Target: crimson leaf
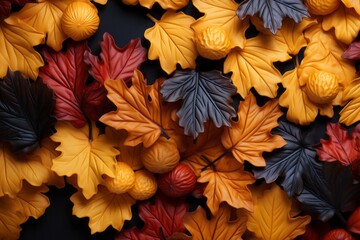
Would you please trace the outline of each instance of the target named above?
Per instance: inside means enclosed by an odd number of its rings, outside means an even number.
[[[177,198],[176,200],[167,198],[161,195],[155,198],[155,203],[151,204],[149,201],[139,204],[139,213],[140,217],[144,222],[144,226],[141,231],[136,228],[132,228],[128,230],[123,230],[116,236],[116,240],[128,239],[137,240],[150,240],[165,239],[171,236],[177,232],[185,232],[186,229],[183,223],[183,219],[185,215],[188,211],[188,204],[183,200],[185,199]]]
[[[232,84],[230,79],[224,76],[218,71],[200,72],[193,70],[189,70],[185,71],[177,71],[173,77],[166,80],[162,86],[161,91],[164,101],[173,102],[183,99],[182,107],[177,111],[180,126],[184,127],[184,131],[186,135],[190,135],[196,138],[198,134],[204,132],[204,123],[210,118],[218,128],[224,125],[231,126],[229,119],[236,116],[234,108],[232,104],[232,100],[231,96],[236,93],[236,87]]]
[[[308,212],[315,216],[322,221],[326,221],[333,217],[335,214],[339,215],[343,212],[347,212],[355,210],[356,207],[360,200],[360,183],[354,183],[351,172],[351,168],[342,166],[340,163],[336,162],[329,163],[325,162],[323,166],[321,177],[310,176],[310,178],[305,181],[303,192],[296,198],[302,203],[302,207]]]
[[[7,75],[0,83],[0,141],[8,142],[12,146],[12,150],[18,152],[27,152],[31,151],[38,146],[40,141],[43,137],[51,135],[51,127],[55,122],[56,118],[52,117],[55,102],[53,98],[53,93],[40,79],[33,83],[29,79],[25,79],[19,72],[14,73],[9,71]]]
[[[359,60],[360,58],[360,41],[358,41],[350,44],[348,48],[342,55],[343,58],[355,60]]]
[[[300,194],[303,189],[303,179],[312,174],[314,178],[318,177],[321,170],[321,163],[316,160],[316,150],[313,146],[321,141],[320,140],[318,135],[323,129],[315,124],[307,128],[302,128],[285,120],[281,120],[278,127],[273,130],[272,133],[280,136],[288,143],[282,148],[274,151],[266,156],[266,166],[263,168],[258,168],[254,170],[254,174],[257,179],[264,178],[267,183],[275,182],[279,176],[284,177],[281,184],[290,197],[296,194]]]
[[[33,0],[0,0],[0,21],[6,18],[10,15],[11,11],[11,7],[13,3],[14,4],[22,6],[26,3],[29,2],[33,2]]]
[[[86,63],[90,65],[89,73],[98,81],[104,85],[105,80],[111,79],[114,80],[119,80],[131,78],[135,69],[139,67],[146,59],[146,49],[141,46],[141,42],[139,38],[137,39],[131,40],[129,44],[122,48],[117,47],[112,36],[108,33],[104,33],[103,37],[104,41],[100,42],[101,51],[99,60],[97,56],[92,55],[87,49],[84,59]]]
[[[303,17],[310,17],[306,6],[304,5],[302,0],[246,0],[239,4],[237,14],[242,21],[247,15],[254,16],[257,12],[262,19],[264,23],[264,27],[269,28],[272,33],[276,34],[277,30],[281,28],[283,18],[288,17],[292,18],[297,23],[301,21]]]

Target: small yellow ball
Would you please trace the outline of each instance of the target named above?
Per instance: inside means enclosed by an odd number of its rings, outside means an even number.
[[[135,182],[135,174],[133,170],[127,163],[123,162],[118,162],[115,166],[115,177],[113,178],[106,176],[104,176],[105,184],[109,191],[116,194],[121,194],[126,192],[132,188],[134,186]]]
[[[318,71],[311,75],[305,88],[306,93],[311,101],[315,103],[322,104],[330,103],[337,95],[339,91],[339,86],[337,77],[333,74],[325,71]]]
[[[134,198],[136,200],[144,200],[149,198],[153,196],[156,192],[158,187],[156,179],[153,173],[150,172],[146,170],[140,170],[135,172],[135,183],[133,187],[128,191],[128,194]]]
[[[308,11],[312,14],[319,15],[326,15],[331,13],[336,10],[339,6],[341,2],[341,0],[304,0],[304,4],[308,7]]]

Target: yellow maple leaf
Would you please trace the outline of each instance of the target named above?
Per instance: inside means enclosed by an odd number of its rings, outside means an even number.
[[[239,120],[236,122],[232,122],[232,126],[229,128],[225,128],[221,138],[223,146],[230,151],[233,155],[240,163],[244,163],[245,160],[256,166],[265,166],[265,161],[261,154],[265,151],[270,152],[285,145],[286,141],[280,136],[271,134],[270,131],[278,125],[277,120],[282,114],[277,100],[273,100],[266,103],[263,107],[259,107],[256,103],[256,98],[251,94],[246,97],[245,102],[241,102],[238,111]]]
[[[278,240],[290,240],[304,233],[306,225],[310,223],[311,219],[310,216],[306,216],[290,217],[290,214],[292,206],[292,202],[287,196],[286,192],[282,191],[278,185],[273,184],[270,189],[261,188],[265,190],[261,193],[253,194],[256,199],[254,202],[254,208],[253,212],[247,212],[248,219],[247,226],[249,230],[255,233],[256,237],[265,240],[277,239]],[[240,211],[243,213],[246,211]]]
[[[360,120],[360,79],[358,78],[353,82],[344,90],[343,99],[344,101],[348,101],[348,102],[340,112],[340,117],[339,121],[349,126],[350,125],[355,123]]]
[[[163,9],[167,9],[176,10],[180,9],[188,5],[189,0],[139,0],[140,5],[149,9],[151,9],[155,3],[155,2],[159,3],[159,4]]]
[[[73,2],[73,0],[41,0],[36,3],[26,3],[24,7],[18,12],[13,15],[17,17],[33,27],[38,31],[47,34],[46,44],[53,48],[53,49],[57,51],[61,50],[63,41],[67,38],[66,34],[63,31],[61,25],[61,19],[63,12],[69,4]]]
[[[11,197],[15,197],[18,192],[22,189],[23,185],[23,180],[25,180],[30,184],[34,186],[39,186],[47,180],[49,175],[49,169],[44,166],[41,159],[38,155],[38,150],[29,154],[15,154],[11,152],[9,146],[1,142],[0,147],[0,197],[5,195],[9,195]]]
[[[333,28],[335,29],[335,35],[337,39],[347,44],[351,44],[357,36],[360,29],[360,17],[358,13],[352,8],[348,8],[341,4],[335,11],[328,15],[324,16],[322,23],[322,26],[325,31],[328,31]]]
[[[22,190],[13,198],[6,196],[0,197],[0,239],[18,239],[20,234],[21,229],[20,224],[24,223],[30,217],[38,218],[44,214],[45,210],[50,204],[48,198],[44,195],[42,193],[47,191],[47,187],[44,186],[40,187],[34,187],[24,183]]]
[[[161,67],[168,74],[172,73],[176,68],[176,64],[179,63],[183,69],[188,68],[194,69],[196,65],[195,60],[197,56],[196,48],[193,40],[194,36],[194,31],[189,27],[195,20],[194,18],[181,12],[167,11],[161,18],[159,21],[149,16],[154,21],[155,25],[145,31],[144,36],[151,43],[148,54],[148,58],[151,60],[159,59]]]
[[[61,176],[71,176],[77,173],[77,179],[78,185],[82,190],[82,192],[87,199],[91,198],[93,195],[97,193],[97,187],[103,180],[101,175],[105,174],[111,177],[114,177],[116,157],[120,152],[113,146],[116,146],[117,140],[109,134],[105,134],[99,135],[99,131],[94,122],[90,128],[87,124],[82,128],[74,128],[71,123],[65,122],[58,122],[55,127],[57,131],[51,138],[54,142],[58,142],[61,144],[55,149],[61,152],[61,155],[53,159],[53,163],[52,170]],[[89,132],[92,132],[92,137],[89,138]]]
[[[244,98],[249,94],[251,88],[254,87],[257,92],[261,95],[266,96],[271,98],[275,98],[277,94],[278,85],[281,81],[281,73],[274,67],[273,62],[280,61],[285,61],[291,58],[287,53],[288,47],[284,39],[282,38],[275,38],[269,35],[259,34],[258,36],[248,39],[243,49],[237,48],[232,49],[228,55],[224,63],[224,72],[227,73],[232,72],[231,78],[234,84],[237,88],[239,94]]]
[[[125,220],[129,220],[132,218],[131,207],[136,201],[130,196],[127,193],[123,194],[115,194],[110,192],[103,186],[99,186],[98,193],[89,199],[84,198],[80,191],[71,196],[70,200],[74,203],[73,214],[80,218],[85,217],[89,217],[89,226],[93,235],[96,232],[101,232],[105,230],[108,226],[112,226],[119,231],[122,229]]]
[[[223,204],[216,215],[212,216],[210,220],[208,219],[205,211],[199,206],[195,211],[187,214],[184,219],[184,224],[185,226],[191,234],[193,240],[213,239],[230,240],[235,240],[242,239],[241,237],[246,229],[246,217],[242,216],[230,221],[231,215],[231,208]]]
[[[20,71],[27,76],[35,80],[37,78],[39,71],[39,67],[43,66],[44,64],[43,60],[40,54],[33,49],[33,47],[42,43],[44,39],[45,35],[37,31],[33,28],[15,17],[12,16],[0,22],[0,79],[7,75],[8,68],[12,71]]]
[[[342,1],[345,5],[346,7],[350,8],[354,8],[359,15],[360,13],[360,1],[358,0],[342,0]]]
[[[231,48],[238,47],[243,48],[246,40],[245,36],[245,32],[249,25],[248,19],[240,20],[236,13],[238,7],[238,3],[233,0],[193,0],[194,6],[201,12],[206,14],[190,26],[199,34],[204,28],[211,26],[217,25],[222,27],[227,33],[231,42]]]

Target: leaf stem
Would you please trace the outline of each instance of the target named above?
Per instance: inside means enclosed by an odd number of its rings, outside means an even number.
[[[293,59],[293,60],[295,67],[295,68],[299,67],[299,59],[297,54]]]
[[[214,170],[215,171],[216,171],[215,167],[215,163],[217,162],[225,156],[228,152],[228,150],[227,150],[219,156],[213,161],[211,161],[206,157],[202,155],[201,158],[207,162],[209,164],[207,165],[200,170],[203,171],[207,169],[207,168],[211,166]]]
[[[146,16],[155,23],[159,21],[153,17],[153,16],[148,13],[147,12]]]
[[[167,134],[165,130],[161,128],[160,131],[161,129],[161,133],[166,139],[170,139],[170,136]]]

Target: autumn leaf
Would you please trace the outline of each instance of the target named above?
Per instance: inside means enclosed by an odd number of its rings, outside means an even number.
[[[147,86],[142,73],[138,70],[136,70],[132,78],[132,84],[129,88],[124,81],[105,80],[105,86],[108,92],[108,98],[115,104],[118,109],[103,115],[100,119],[102,122],[118,130],[124,129],[129,133],[124,144],[130,146],[135,146],[141,143],[143,143],[145,147],[149,147],[162,135],[169,137],[171,125],[170,112],[166,112],[162,105],[160,90],[161,80],[159,80],[150,86]]]
[[[293,19],[297,24],[301,21],[303,17],[310,17],[306,7],[301,0],[247,0],[240,3],[238,8],[237,13],[240,19],[244,19],[248,15],[252,16],[259,13],[259,17],[263,20],[265,27],[270,29],[273,34],[276,34],[277,30],[282,27],[282,20],[286,17]]]
[[[167,11],[159,21],[151,17],[155,24],[155,25],[145,31],[144,36],[151,43],[148,54],[148,58],[151,60],[159,59],[161,67],[168,75],[176,69],[176,65],[178,62],[183,69],[188,68],[195,69],[195,60],[197,56],[197,53],[195,45],[193,41],[194,35],[194,31],[189,27],[195,20],[194,18],[181,12],[177,12]]]
[[[330,139],[328,140],[321,139],[321,146],[316,150],[320,160],[329,162],[338,161],[342,164],[346,166],[351,165],[356,161],[360,161],[359,156],[360,156],[360,152],[355,148],[354,144],[355,138],[351,135],[348,134],[347,129],[342,128],[340,124],[328,123],[326,132]]]
[[[225,128],[221,138],[223,146],[230,151],[233,155],[240,163],[244,163],[245,160],[256,166],[265,166],[265,162],[262,153],[266,151],[270,152],[285,145],[286,143],[279,135],[271,135],[270,130],[278,125],[277,120],[282,114],[277,101],[275,100],[266,103],[263,107],[259,107],[256,103],[255,97],[252,94],[245,98],[245,102],[241,102],[238,111],[239,120],[237,122],[233,122],[231,128]]]
[[[171,102],[175,102],[182,99],[183,101],[181,108],[177,112],[179,119],[179,125],[184,127],[184,134],[193,136],[194,140],[199,135],[197,134],[204,132],[204,123],[211,119],[218,128],[224,125],[229,126],[231,125],[229,119],[236,116],[232,103],[232,95],[236,94],[236,89],[231,83],[230,79],[224,76],[218,71],[200,72],[193,70],[187,71],[178,71],[170,78],[165,81],[161,88],[161,93],[165,101]]]
[[[51,128],[57,120],[51,115],[54,107],[53,92],[40,80],[33,83],[28,79],[24,78],[19,72],[14,73],[9,71],[8,75],[0,83],[0,116],[1,120],[0,125],[0,140],[9,143],[14,152],[30,152],[38,146],[41,139],[52,134]]]
[[[48,86],[54,90],[56,101],[55,109],[54,113],[58,120],[62,120],[71,121],[75,127],[82,127],[87,124],[87,119],[94,121],[98,120],[101,115],[108,110],[106,107],[106,90],[101,83],[95,81],[89,84],[86,83],[88,77],[87,66],[84,60],[84,53],[90,49],[85,42],[81,42],[77,43],[73,42],[69,42],[67,46],[67,52],[56,52],[53,50],[46,48],[43,50],[43,54],[46,61],[47,65],[40,70],[40,76]]]
[[[245,32],[249,26],[248,19],[241,20],[237,17],[236,12],[238,5],[234,0],[193,0],[194,6],[201,12],[205,14],[205,15],[194,22],[191,26],[195,31],[196,33],[200,33],[204,29],[210,26],[218,25],[222,27],[226,31],[229,36],[231,43],[230,47],[233,48],[238,47],[243,48],[246,40],[245,36]]]
[[[43,0],[37,3],[28,3],[18,12],[13,15],[22,20],[30,25],[40,32],[47,35],[46,44],[52,48],[56,51],[61,50],[63,41],[67,38],[61,27],[61,19],[63,12],[66,8],[73,0]]]
[[[357,0],[341,0],[342,2],[343,3],[344,3],[347,8],[354,8],[359,15],[360,13],[360,2]]]
[[[147,239],[161,239],[171,237],[174,233],[179,232],[185,232],[185,227],[183,223],[184,216],[187,214],[189,206],[183,199],[170,199],[160,195],[155,198],[153,205],[150,201],[140,203],[138,207],[139,211],[139,215],[144,224],[143,228],[140,231],[136,228],[132,228],[128,230],[124,230],[118,234],[115,238],[115,240],[128,239],[138,240]]]
[[[101,50],[100,59],[96,56],[92,55],[88,49],[84,52],[84,62],[90,66],[89,72],[96,80],[102,84],[104,84],[105,80],[111,79],[114,80],[121,80],[131,78],[133,71],[139,67],[146,59],[146,49],[141,46],[140,38],[135,39],[130,41],[124,48],[120,48],[116,45],[114,40],[112,36],[108,33],[104,33],[103,37],[103,41],[99,43]]]
[[[344,43],[349,44],[356,38],[360,29],[360,15],[356,12],[354,8],[347,8],[341,3],[336,10],[330,14],[325,16],[322,22],[322,26],[325,31],[328,31],[333,28],[335,29],[335,35],[337,39]]]
[[[355,60],[359,60],[360,58],[360,41],[356,41],[352,43],[351,43],[346,50],[342,55],[343,58]]]
[[[102,232],[110,225],[120,232],[124,224],[125,220],[130,220],[132,216],[131,210],[131,206],[135,204],[136,201],[126,193],[124,194],[115,194],[108,191],[104,186],[100,186],[97,193],[87,200],[80,191],[79,191],[70,197],[71,202],[74,204],[73,210],[73,214],[80,218],[87,217],[89,218],[89,225],[92,234],[98,232]]]
[[[321,165],[320,162],[316,161],[316,149],[313,147],[320,142],[320,134],[322,129],[320,125],[314,124],[309,128],[303,129],[298,126],[281,119],[278,127],[271,132],[280,136],[288,143],[284,146],[266,156],[266,166],[263,168],[258,168],[253,171],[257,179],[264,178],[268,184],[269,183],[276,181],[280,176],[282,180],[281,184],[290,197],[300,193],[303,189],[303,184],[304,178],[309,178],[310,174],[314,178],[320,178]]]
[[[357,208],[351,215],[348,219],[347,222],[347,228],[350,232],[358,234],[360,234],[360,207],[357,207]]]
[[[360,191],[359,184],[353,181],[350,167],[345,167],[336,162],[330,163],[324,162],[321,177],[314,176],[310,175],[310,178],[307,179],[304,185],[304,189],[297,198],[301,203],[302,208],[307,212],[312,214],[322,221],[325,222],[332,218],[335,214],[339,215],[343,212],[349,212],[355,210],[360,196]]]
[[[244,98],[250,93],[250,89],[253,87],[260,95],[275,98],[277,94],[278,84],[282,81],[281,73],[274,67],[273,62],[281,61],[285,61],[291,58],[288,54],[288,46],[283,38],[275,38],[270,35],[260,34],[253,38],[247,39],[246,43],[243,49],[237,48],[232,49],[228,55],[224,63],[224,72],[227,73],[232,72],[231,78],[234,84],[237,88],[240,95]]]
[[[293,239],[305,232],[306,225],[310,223],[311,219],[310,216],[303,216],[291,217],[290,213],[292,205],[292,201],[288,197],[286,193],[279,187],[275,184],[273,184],[270,189],[265,190],[256,196],[256,200],[254,200],[254,212],[247,212],[248,219],[247,228],[255,234],[257,238],[266,240],[275,239]]]
[[[26,3],[29,2],[33,2],[33,0],[0,0],[0,21],[1,21],[6,18],[9,17],[10,13],[11,13],[12,5],[17,5],[22,6]]]
[[[49,199],[41,193],[48,191],[45,186],[39,187],[35,187],[25,184],[20,192],[16,195],[15,199],[8,196],[4,196],[0,197],[0,239],[17,239],[20,237],[20,233],[21,229],[20,224],[24,223],[29,217],[33,217],[37,219],[44,214],[45,210],[50,204]]]
[[[188,5],[189,1],[190,0],[138,0],[140,3],[140,5],[149,9],[151,9],[156,2],[164,9],[178,10]]]
[[[33,28],[15,17],[12,16],[0,22],[0,49],[3,49],[0,53],[0,79],[7,75],[8,68],[12,71],[21,71],[27,76],[35,80],[37,77],[39,72],[38,68],[44,65],[41,55],[33,49],[33,47],[42,43],[44,39],[45,35],[37,31]]]
[[[340,112],[340,117],[339,122],[346,124],[348,126],[360,120],[360,79],[355,79],[354,81],[345,88],[343,95],[343,101],[347,102],[346,104]]]
[[[241,239],[242,234],[246,231],[246,217],[242,216],[235,219],[231,219],[231,208],[225,205],[222,205],[219,210],[217,214],[208,219],[205,211],[199,206],[194,212],[190,213],[185,217],[184,222],[185,226],[191,234],[193,240],[211,239],[234,240]]]
[[[105,134],[99,135],[99,131],[93,122],[90,126],[86,125],[81,128],[74,128],[70,123],[64,122],[58,122],[55,127],[57,131],[50,139],[61,144],[55,149],[61,152],[61,155],[53,159],[53,163],[52,170],[56,172],[59,176],[67,176],[69,177],[75,174],[77,175],[78,186],[82,189],[82,192],[86,199],[90,199],[93,195],[97,193],[97,185],[103,182],[102,175],[105,174],[110,177],[114,177],[115,166],[116,162],[116,156],[120,152],[114,148],[117,142],[110,134]]]

